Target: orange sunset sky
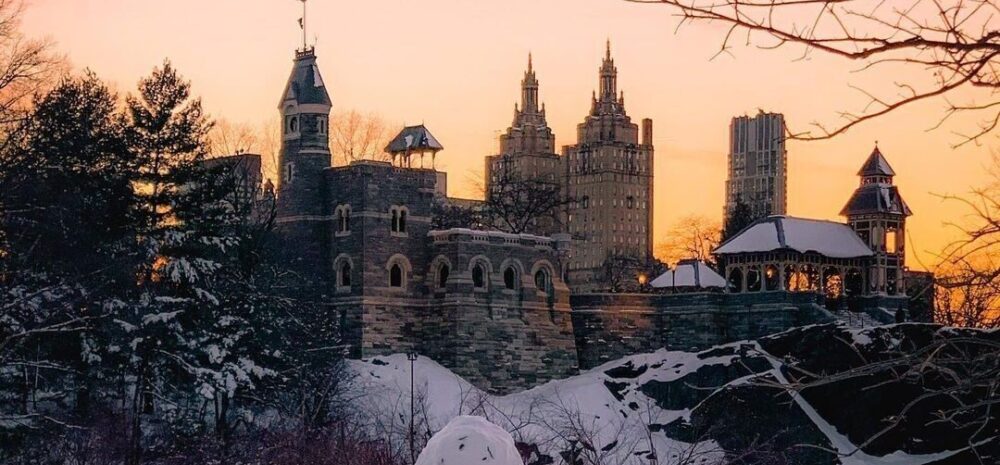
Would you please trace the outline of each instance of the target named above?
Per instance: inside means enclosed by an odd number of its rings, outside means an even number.
[[[860,110],[867,102],[850,84],[892,96],[892,81],[927,82],[919,70],[888,66],[856,73],[861,64],[815,53],[800,61],[801,48],[763,50],[738,43],[732,54],[715,57],[726,29],[720,25],[690,24],[678,29],[674,11],[662,6],[629,4],[621,0],[310,0],[308,28],[335,108],[378,113],[392,123],[425,123],[447,149],[438,156],[439,166],[449,173],[449,195],[473,197],[485,156],[496,151],[496,135],[510,123],[528,53],[532,52],[550,122],[559,146],[574,143],[575,127],[588,111],[606,39],[610,37],[628,112],[635,121],[649,116],[655,123],[656,172],[654,240],[661,242],[671,224],[684,215],[699,214],[721,218],[729,118],[764,110],[784,113],[792,131],[806,130],[812,121],[836,124],[839,110]],[[90,68],[124,93],[166,57],[191,81],[211,115],[256,126],[273,117],[296,47],[301,46],[299,2],[292,0],[31,0],[22,27],[29,36],[50,38],[76,69]],[[915,214],[908,223],[910,267],[922,268],[915,255],[930,267],[935,253],[957,235],[943,223],[965,220],[963,206],[943,201],[934,194],[961,194],[985,183],[995,137],[985,138],[983,146],[950,147],[961,139],[952,132],[970,128],[977,121],[964,118],[931,132],[946,103],[935,99],[862,125],[831,141],[788,143],[790,215],[834,219],[858,182],[855,174],[876,140],[898,174],[896,181]]]

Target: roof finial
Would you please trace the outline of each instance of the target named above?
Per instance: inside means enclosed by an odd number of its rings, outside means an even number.
[[[611,44],[610,37],[607,38],[606,47],[606,58],[607,60],[611,60]]]
[[[532,54],[529,50],[528,63],[528,70],[529,74],[533,69],[533,65]]]

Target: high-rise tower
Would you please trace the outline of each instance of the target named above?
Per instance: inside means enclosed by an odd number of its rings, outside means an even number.
[[[325,211],[323,171],[331,166],[331,156],[328,137],[331,102],[318,66],[313,47],[307,47],[296,51],[292,70],[278,106],[282,121],[282,143],[278,158],[279,179],[277,185],[277,204],[276,221],[288,236],[287,244],[322,244],[321,236],[327,219]],[[296,250],[289,249],[290,259],[308,266],[321,262],[323,252],[316,247],[305,247],[301,250]]]
[[[865,293],[894,296],[905,293],[904,273],[905,269],[905,221],[912,213],[900,194],[897,186],[893,185],[894,171],[876,145],[873,151],[859,171],[860,184],[841,212],[850,225],[875,254],[873,266],[869,267],[865,281]]]
[[[510,185],[520,183],[538,183],[542,186],[552,185],[558,188],[562,182],[562,163],[555,151],[555,137],[546,120],[545,107],[539,101],[539,82],[536,76],[531,55],[529,53],[528,66],[521,83],[521,106],[515,105],[513,123],[500,138],[499,154],[486,157],[485,168],[487,192],[496,192],[506,188],[510,191],[518,191],[520,186]],[[547,235],[559,232],[558,218],[562,211],[554,211],[549,214],[541,214],[527,232],[538,234]]]
[[[573,203],[567,211],[566,220],[569,233],[583,242],[576,248],[570,266],[569,275],[571,285],[580,290],[599,289],[611,279],[609,267],[614,263],[629,262],[645,264],[652,257],[653,195],[653,165],[652,120],[643,119],[641,141],[638,125],[632,123],[625,110],[623,93],[619,93],[617,85],[618,74],[611,52],[609,41],[599,75],[599,90],[593,95],[591,112],[577,128],[577,144],[564,147],[565,191]]]
[[[785,215],[787,207],[786,187],[787,179],[787,153],[785,147],[785,126],[782,114],[761,112],[755,117],[742,116],[733,118],[730,127],[730,147],[728,161],[728,178],[726,182],[726,201],[724,211],[724,224],[728,223],[729,216],[739,201],[748,204],[753,220],[771,215]]]

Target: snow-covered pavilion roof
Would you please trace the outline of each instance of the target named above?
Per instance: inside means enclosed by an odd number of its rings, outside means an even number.
[[[727,284],[726,280],[701,260],[693,259],[686,259],[679,262],[676,267],[664,273],[652,281],[650,285],[655,288],[687,287],[690,288],[724,288]]]
[[[714,253],[723,255],[728,254],[767,252],[788,249],[803,253],[811,252],[833,258],[853,258],[870,256],[874,254],[849,225],[837,222],[780,216],[768,216],[757,221],[718,247]]]
[[[404,127],[401,131],[388,145],[386,149],[387,153],[396,154],[425,151],[430,152],[436,152],[444,149],[440,143],[429,131],[424,125]]]

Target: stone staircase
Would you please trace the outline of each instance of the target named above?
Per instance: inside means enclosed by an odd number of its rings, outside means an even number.
[[[846,310],[839,310],[839,311],[831,313],[836,319],[844,323],[847,327],[854,328],[863,328],[876,326],[880,326],[884,324],[866,313],[861,312],[857,313]]]

